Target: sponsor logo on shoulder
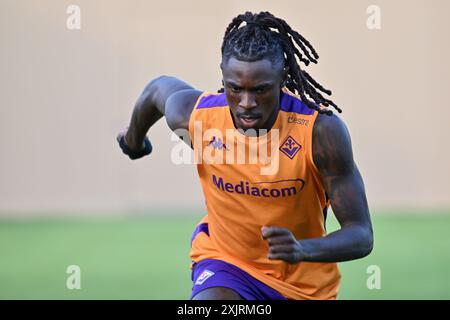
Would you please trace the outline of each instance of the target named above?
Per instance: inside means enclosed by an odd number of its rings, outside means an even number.
[[[293,123],[302,125],[307,126],[308,126],[309,122],[309,120],[301,118],[298,118],[292,115],[288,117],[288,123]]]
[[[209,270],[204,270],[197,279],[195,283],[196,285],[200,285],[204,283],[207,279],[214,275],[215,273]]]

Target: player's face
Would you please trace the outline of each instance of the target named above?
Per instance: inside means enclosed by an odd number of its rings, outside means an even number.
[[[229,60],[221,65],[225,92],[226,96],[236,128],[245,130],[250,129],[270,129],[275,121],[278,113],[281,90],[285,74],[282,63],[274,63],[267,59],[260,60],[251,62],[241,61],[231,57]]]

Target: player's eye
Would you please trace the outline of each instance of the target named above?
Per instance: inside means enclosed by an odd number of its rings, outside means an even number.
[[[240,88],[239,87],[231,86],[230,88],[233,93],[239,93],[240,92]]]

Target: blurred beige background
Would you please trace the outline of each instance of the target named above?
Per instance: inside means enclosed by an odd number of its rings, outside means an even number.
[[[193,1],[109,0],[0,0],[0,148],[0,214],[6,216],[71,213],[88,215],[144,211],[149,208],[202,208],[204,201],[194,165],[175,166],[170,159],[170,151],[173,145],[167,125],[162,120],[148,132],[155,149],[151,156],[134,162],[123,156],[115,141],[117,132],[128,124],[135,101],[148,81],[161,74],[176,75],[202,90],[213,91],[219,89],[221,77],[219,67],[221,41],[226,27],[233,17],[242,12],[267,10],[284,19],[311,42],[320,55],[319,64],[309,67],[309,72],[325,86],[333,90],[333,98],[344,110],[343,116],[352,136],[355,157],[363,175],[371,208],[450,208],[450,153],[448,140],[450,136],[450,65],[449,22],[450,2],[445,0],[423,1],[352,0],[340,1],[275,1],[231,1],[197,0]],[[81,8],[81,30],[68,30],[66,9],[73,3]],[[368,5],[381,7],[381,30],[369,30],[366,25]]]

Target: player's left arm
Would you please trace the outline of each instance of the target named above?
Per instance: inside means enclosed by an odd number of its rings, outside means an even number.
[[[367,256],[373,249],[373,235],[371,221],[362,177],[354,161],[350,137],[347,128],[341,119],[335,115],[329,116],[319,114],[313,129],[313,160],[320,172],[325,189],[329,197],[333,211],[340,225],[341,229],[323,237],[317,238],[297,240],[288,229],[273,226],[263,227],[263,237],[269,241],[269,259],[280,259],[290,263],[296,263],[301,261],[322,262],[336,262],[352,260]]]

